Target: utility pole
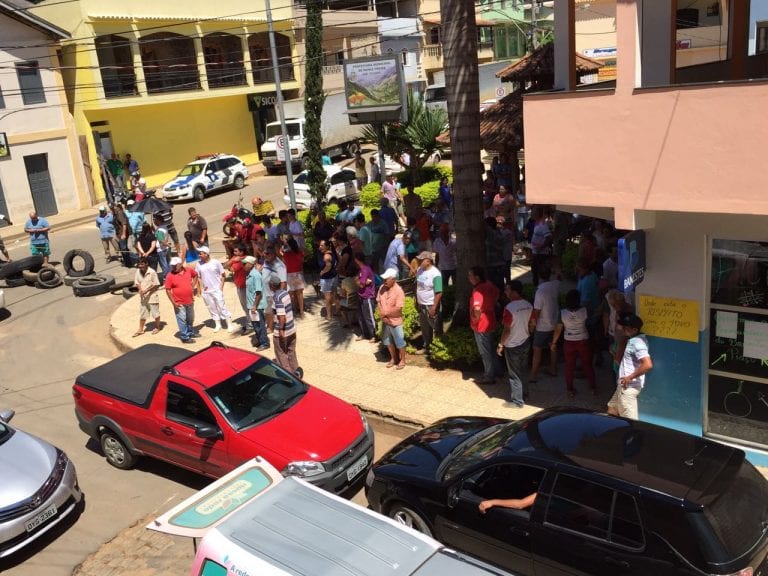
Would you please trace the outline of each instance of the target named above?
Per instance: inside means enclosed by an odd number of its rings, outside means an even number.
[[[270,0],[265,0],[265,6],[269,37],[272,63],[278,108],[278,112],[280,120],[283,143],[285,147],[286,169],[287,184],[290,202],[290,207],[295,210],[296,206],[295,192],[294,188],[290,138],[285,120],[284,105],[284,100],[281,89],[281,82],[271,10]]]
[[[531,42],[532,50],[534,50],[538,47],[537,32],[537,9],[536,5],[538,0],[531,0]]]

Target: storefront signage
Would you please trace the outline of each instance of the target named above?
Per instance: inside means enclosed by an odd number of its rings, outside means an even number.
[[[643,331],[648,335],[692,342],[699,342],[699,306],[697,301],[660,297],[648,295],[639,295],[638,315],[644,320]]]
[[[606,47],[604,48],[598,48],[584,49],[583,52],[584,56],[591,58],[615,58],[617,55],[617,47]]]
[[[619,240],[618,244],[619,256],[619,288],[624,292],[633,291],[637,285],[641,283],[644,278],[646,266],[645,230],[638,230],[629,233]]]

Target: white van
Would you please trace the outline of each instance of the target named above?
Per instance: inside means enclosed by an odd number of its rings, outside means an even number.
[[[256,457],[151,522],[147,528],[171,534],[200,538],[191,572],[191,576],[333,576],[513,576],[508,573],[445,547],[438,542],[394,521],[293,477],[283,478],[278,471],[261,458]]]

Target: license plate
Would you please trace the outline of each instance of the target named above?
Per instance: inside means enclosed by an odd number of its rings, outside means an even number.
[[[353,464],[347,471],[347,475],[348,481],[350,481],[363,471],[367,466],[368,462],[367,455],[363,455],[360,459]]]
[[[31,532],[49,519],[56,515],[57,511],[55,504],[51,504],[50,506],[38,514],[30,520],[26,522],[26,531]]]

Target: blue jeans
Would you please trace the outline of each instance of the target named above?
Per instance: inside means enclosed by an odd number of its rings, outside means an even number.
[[[168,253],[170,253],[166,250],[164,251],[157,251],[157,256],[159,265],[161,269],[161,273],[162,275],[160,279],[161,283],[162,283],[170,270],[170,266],[168,260]]]
[[[259,320],[251,320],[251,322],[254,333],[251,340],[254,347],[270,346],[266,331],[266,322],[264,310],[257,310]]]
[[[193,327],[194,321],[194,304],[189,304],[187,305],[182,305],[175,308],[175,316],[179,331],[179,338],[183,341],[187,341],[193,337],[194,331]]]
[[[484,379],[491,380],[497,376],[501,376],[503,371],[500,361],[496,353],[494,341],[494,336],[492,332],[488,332],[484,333],[474,332],[475,339],[477,346],[484,368]]]
[[[515,347],[504,347],[504,355],[509,379],[511,398],[511,402],[520,406],[524,406],[524,397],[527,393],[528,383],[528,359],[530,347],[530,339],[524,343]]]

